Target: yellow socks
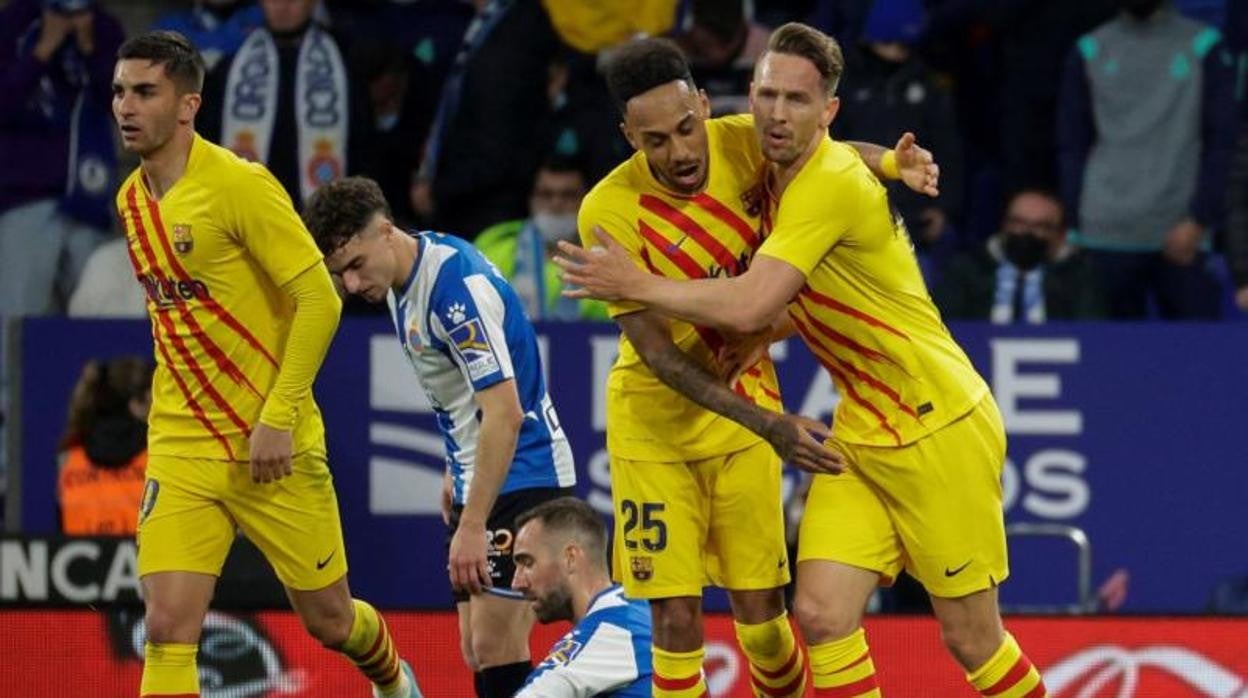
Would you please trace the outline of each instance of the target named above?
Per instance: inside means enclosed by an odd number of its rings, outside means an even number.
[[[762,695],[781,697],[801,697],[805,690],[805,663],[800,649],[797,645],[787,614],[783,613],[777,617],[759,624],[745,624],[734,622],[735,631],[740,645],[749,662],[752,682],[756,692]]]
[[[967,675],[967,680],[982,695],[997,698],[1045,698],[1047,692],[1040,675],[1030,661],[1022,652],[1014,638],[1007,632],[1001,646],[984,665]]]
[[[818,698],[878,698],[880,694],[873,664],[865,638],[865,631],[861,627],[852,634],[843,638],[808,647],[814,687],[814,695]]]
[[[652,695],[656,698],[699,698],[708,695],[702,668],[704,649],[700,648],[691,652],[670,652],[655,646],[652,649],[653,690]]]
[[[383,694],[390,694],[403,682],[403,676],[394,644],[383,620],[376,610],[364,601],[353,599],[354,611],[354,620],[348,639],[340,649]]]
[[[144,664],[140,692],[140,696],[159,696],[185,698],[199,696],[199,686],[196,662],[197,644],[158,644],[147,642],[144,649]]]

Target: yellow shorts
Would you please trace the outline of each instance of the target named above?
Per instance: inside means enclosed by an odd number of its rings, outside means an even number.
[[[841,475],[817,475],[814,479],[799,532],[798,560],[832,560],[879,572],[888,584],[904,567],[933,596],[955,598],[998,585],[1009,575],[1003,518],[1001,476],[1005,455],[1005,435],[1000,413],[989,395],[967,414],[929,436],[902,447],[888,448],[836,443],[852,465]]]
[[[701,595],[708,584],[737,591],[778,588],[789,582],[781,498],[781,462],[766,441],[755,445],[727,455],[690,462],[650,462],[613,458],[611,472],[615,525],[613,554],[615,578],[623,583],[627,596],[646,599]]]
[[[218,576],[238,530],[261,550],[286,588],[314,591],[328,586],[346,574],[347,566],[335,489],[323,454],[306,452],[293,458],[293,474],[271,484],[253,484],[248,464],[215,460],[151,455],[149,459],[137,535],[139,575],[171,571],[189,571]]]

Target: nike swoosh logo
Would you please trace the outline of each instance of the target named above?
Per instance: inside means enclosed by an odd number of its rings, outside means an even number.
[[[332,552],[322,561],[316,561],[316,569],[321,570],[327,565],[336,553],[336,549]]]
[[[967,562],[951,571],[947,566],[944,571],[944,575],[947,577],[951,577],[955,576],[965,569],[971,564],[972,560],[968,560]]]

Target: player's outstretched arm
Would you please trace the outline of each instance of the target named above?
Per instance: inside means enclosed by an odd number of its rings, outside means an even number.
[[[939,166],[935,161],[932,153],[919,145],[913,133],[907,132],[902,135],[895,147],[891,150],[876,144],[854,141],[845,142],[856,150],[875,176],[883,181],[892,180],[901,180],[912,190],[931,197],[939,196]]]
[[[574,298],[595,298],[614,301],[633,301],[694,324],[741,333],[757,332],[768,327],[805,283],[805,277],[799,269],[787,263],[765,255],[756,256],[744,274],[735,277],[691,280],[676,280],[650,274],[636,266],[620,244],[602,229],[596,227],[595,232],[600,244],[588,250],[566,242],[559,242],[560,255],[553,261],[563,269],[565,285],[574,287],[564,290],[563,295]]]
[[[684,352],[672,341],[667,320],[651,309],[616,317],[617,323],[652,372],[667,385],[700,406],[729,418],[764,438],[784,461],[811,472],[840,473],[844,466],[842,455],[822,445],[828,435],[827,426],[798,415],[778,414],[762,408],[733,391],[727,382]]]
[[[514,456],[519,434],[525,417],[517,392],[514,379],[508,378],[477,392],[475,398],[481,413],[479,432],[472,483],[456,532],[452,539],[448,556],[451,585],[456,589],[476,594],[491,584],[486,547],[486,525],[489,514],[505,481]]]

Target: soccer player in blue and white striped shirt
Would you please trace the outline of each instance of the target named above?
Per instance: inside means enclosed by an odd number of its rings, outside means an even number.
[[[445,443],[451,506],[447,516],[451,531],[448,568],[460,618],[461,650],[474,676],[478,698],[511,698],[531,671],[527,641],[533,618],[520,595],[507,589],[513,576],[514,523],[516,516],[542,502],[571,494],[576,478],[571,451],[546,388],[535,333],[514,290],[482,255],[465,240],[437,233],[409,234],[395,226],[379,186],[372,180],[351,176],[320,188],[309,202],[303,214],[329,269],[348,293],[389,305],[399,342],[429,398]]]
[[[626,599],[620,586],[612,583],[607,565],[605,527],[597,513],[586,503],[570,496],[545,502],[518,517],[513,553],[516,570],[512,588],[530,600],[539,622],[572,621],[575,627],[556,642],[544,660],[535,668],[516,698],[579,698],[591,696],[640,697],[651,695],[651,617],[647,601]]]

